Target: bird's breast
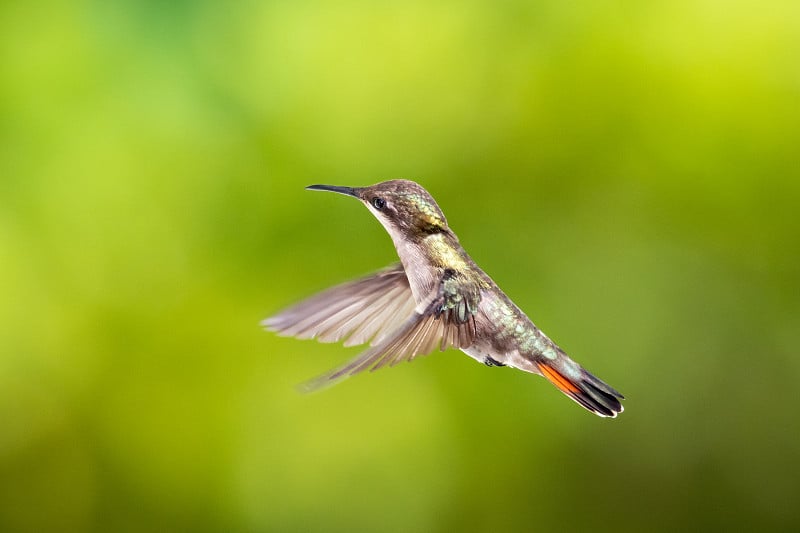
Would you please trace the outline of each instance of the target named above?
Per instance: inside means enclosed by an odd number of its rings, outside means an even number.
[[[441,280],[443,272],[448,269],[458,272],[465,272],[471,269],[470,263],[465,253],[454,236],[446,233],[436,233],[428,235],[421,239],[410,239],[393,228],[389,232],[391,236],[407,277],[419,311],[427,307],[433,297],[438,296],[438,285]]]
[[[404,241],[396,244],[397,251],[410,285],[415,301],[418,305],[426,303],[430,298],[432,292],[438,283],[440,275],[438,268],[431,263],[424,249],[417,244]]]

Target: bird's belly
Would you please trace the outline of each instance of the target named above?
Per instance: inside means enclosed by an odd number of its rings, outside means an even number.
[[[506,352],[499,352],[488,343],[482,342],[477,342],[466,348],[460,350],[482,364],[489,364],[493,361],[507,366],[531,373],[540,374],[540,372],[532,360],[520,354],[518,350],[514,349]]]

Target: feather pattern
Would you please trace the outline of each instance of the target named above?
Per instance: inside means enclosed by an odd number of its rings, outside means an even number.
[[[302,339],[316,339],[322,342],[337,342],[347,337],[345,345],[349,346],[370,342],[377,343],[389,333],[401,326],[407,317],[411,315],[415,306],[415,301],[402,266],[398,264],[387,269],[351,282],[341,284],[309,298],[262,322],[263,326],[284,336],[291,336]]]
[[[430,288],[420,303],[416,303],[407,278],[401,264],[352,282],[341,284],[299,303],[262,322],[264,326],[281,334],[305,339],[314,338],[324,342],[335,342],[346,338],[345,345],[371,343],[372,347],[348,362],[306,383],[303,387],[307,391],[319,388],[366,369],[372,370],[410,360],[438,349],[443,351],[449,348],[466,348],[474,342],[477,331],[474,314],[481,295],[475,291],[462,294],[452,282],[452,273],[443,273],[439,283]]]
[[[474,320],[461,323],[449,321],[447,316],[436,312],[442,304],[440,299],[433,302],[424,313],[414,313],[405,324],[382,342],[363,352],[348,362],[301,385],[302,391],[309,392],[322,388],[365,370],[373,371],[386,366],[393,366],[402,361],[410,361],[420,355],[425,355],[438,348],[443,351],[450,347],[465,348],[472,344],[476,333]]]

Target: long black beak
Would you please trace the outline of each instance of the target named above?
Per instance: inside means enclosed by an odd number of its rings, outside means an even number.
[[[358,198],[359,194],[360,188],[326,185],[311,185],[306,187],[307,190],[313,190],[328,191],[355,197]]]

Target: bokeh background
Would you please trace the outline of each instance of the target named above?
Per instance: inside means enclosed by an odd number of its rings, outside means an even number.
[[[795,530],[800,526],[800,356],[800,4],[795,1],[391,1],[155,2],[50,1],[0,3],[0,531],[554,531]],[[539,377],[480,365],[454,351],[354,379],[319,394],[299,396],[293,386],[353,356],[359,349],[277,337],[259,328],[260,319],[322,288],[382,267],[396,260],[390,240],[363,207],[344,197],[303,191],[311,182],[361,186],[396,177],[418,180],[434,194],[468,251],[536,322],[582,364],[627,395],[626,412],[614,421],[587,414]]]

